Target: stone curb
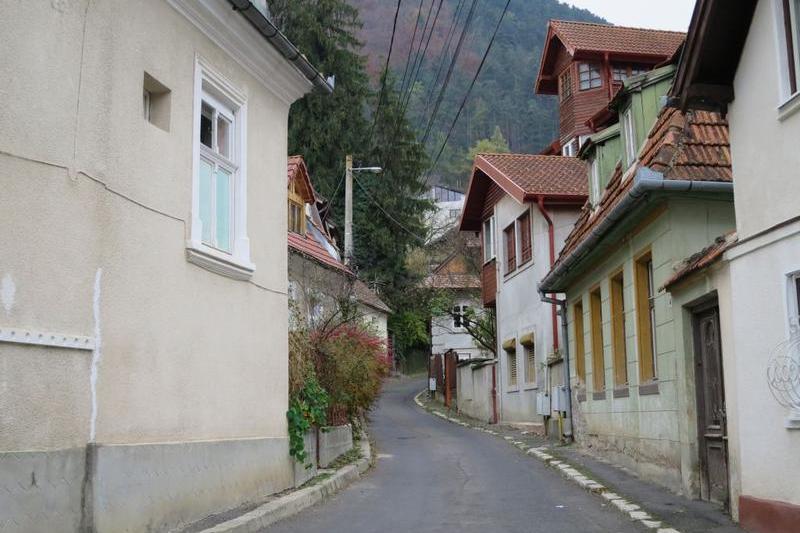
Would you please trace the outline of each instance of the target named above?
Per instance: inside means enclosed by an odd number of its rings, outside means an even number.
[[[360,478],[362,474],[370,468],[371,462],[371,448],[365,432],[360,442],[362,457],[357,462],[345,466],[336,471],[332,476],[312,486],[295,491],[262,505],[247,513],[205,530],[201,533],[255,533],[279,521],[290,517],[312,506],[325,500]]]
[[[585,475],[568,462],[547,453],[549,449],[545,447],[534,448],[528,446],[523,442],[514,440],[511,436],[503,436],[504,440],[531,456],[536,458],[557,471],[563,476],[586,490],[601,496],[617,510],[627,516],[634,521],[638,521],[644,526],[659,533],[681,533],[651,516],[638,505],[623,498],[606,487]],[[415,403],[421,408],[444,420],[472,429],[478,430],[494,436],[499,436],[498,432],[478,426],[474,426],[445,414],[433,408],[425,406],[419,398],[428,391],[423,390],[414,397]]]

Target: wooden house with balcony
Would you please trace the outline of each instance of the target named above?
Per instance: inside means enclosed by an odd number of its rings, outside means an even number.
[[[633,28],[600,24],[557,20],[550,20],[535,87],[536,94],[555,95],[559,96],[559,132],[557,140],[547,148],[547,153],[575,156],[586,137],[595,131],[593,122],[597,120],[596,114],[603,111],[627,78],[649,71],[673,57],[681,46],[685,38],[685,33],[657,30]]]

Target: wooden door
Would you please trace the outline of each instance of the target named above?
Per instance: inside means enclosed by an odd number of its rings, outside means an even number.
[[[717,305],[695,313],[694,322],[698,431],[701,473],[701,498],[728,506],[729,502],[726,417],[719,319],[719,309]]]

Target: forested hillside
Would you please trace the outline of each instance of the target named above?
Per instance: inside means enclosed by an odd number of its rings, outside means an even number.
[[[534,95],[533,88],[549,18],[589,21],[603,21],[587,11],[573,8],[555,0],[512,0],[486,63],[439,162],[433,170],[434,177],[452,185],[463,186],[469,166],[468,159],[469,149],[482,139],[490,138],[498,126],[511,151],[537,152],[554,139],[557,122],[555,98]],[[474,12],[466,31],[461,51],[437,113],[433,113],[436,101],[472,6],[473,0],[402,0],[390,63],[397,80],[397,89],[410,96],[406,115],[422,136],[430,126],[426,149],[433,162],[453,121],[507,0],[476,0]],[[393,0],[348,0],[358,9],[363,26],[358,34],[364,45],[361,53],[368,56],[368,70],[374,81],[385,65],[397,3]]]

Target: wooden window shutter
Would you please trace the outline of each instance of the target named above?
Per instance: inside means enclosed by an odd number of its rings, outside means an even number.
[[[524,264],[531,260],[532,256],[531,225],[530,213],[526,211],[518,220],[520,231],[520,245],[521,249],[520,254],[520,264]]]
[[[516,268],[516,238],[515,225],[513,224],[504,230],[506,254],[506,273],[513,272]]]

